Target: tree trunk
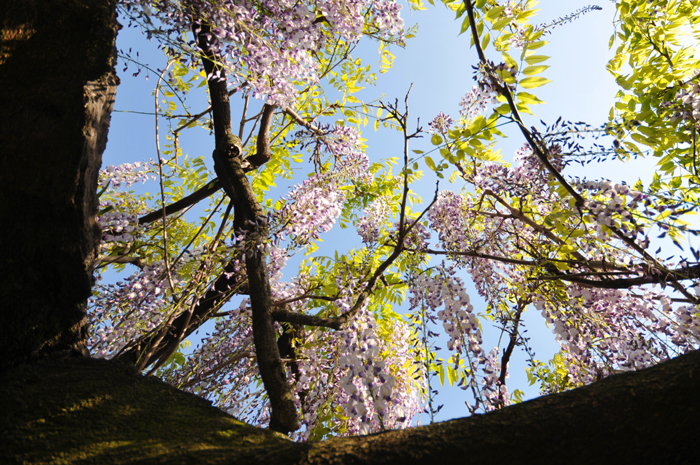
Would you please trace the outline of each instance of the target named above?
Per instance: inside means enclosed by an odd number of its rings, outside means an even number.
[[[0,4],[0,213],[3,226],[0,230],[1,257],[0,274],[0,369],[37,358],[47,353],[86,354],[86,300],[91,291],[93,266],[101,233],[95,221],[98,203],[96,195],[97,179],[118,81],[115,74],[116,0],[3,0]]]
[[[369,464],[546,464],[697,464],[700,448],[697,420],[700,416],[700,352],[694,352],[645,370],[617,375],[569,392],[544,397],[482,415],[398,431],[311,443],[294,443],[277,433],[243,424],[198,397],[180,391],[156,379],[140,376],[131,365],[81,358],[45,362],[15,367],[0,375],[0,463],[214,464]]]

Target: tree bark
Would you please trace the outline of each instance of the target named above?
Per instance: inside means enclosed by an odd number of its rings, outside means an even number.
[[[700,441],[696,425],[700,410],[700,352],[694,352],[644,370],[616,375],[580,389],[527,401],[495,412],[414,428],[371,435],[298,444],[270,431],[245,425],[200,398],[178,390],[154,378],[142,377],[130,366],[109,361],[78,358],[19,366],[0,374],[0,463],[163,464],[296,464],[300,465],[333,464],[535,464],[697,464]]]
[[[37,358],[51,352],[87,354],[86,300],[91,293],[93,263],[97,255],[101,232],[95,221],[98,203],[96,195],[97,179],[118,81],[115,74],[116,0],[3,0],[0,4],[0,187],[1,244],[0,277],[0,369]]]

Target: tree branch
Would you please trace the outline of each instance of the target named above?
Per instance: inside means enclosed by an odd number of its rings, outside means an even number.
[[[185,209],[212,195],[220,189],[221,185],[218,178],[216,178],[191,194],[165,207],[165,215],[167,216],[176,213]],[[138,221],[139,225],[150,223],[159,219],[162,218],[163,212],[162,208],[142,216]]]

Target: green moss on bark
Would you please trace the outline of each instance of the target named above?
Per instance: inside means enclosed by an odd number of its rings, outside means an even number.
[[[177,390],[156,379],[140,376],[132,366],[100,360],[75,358],[47,360],[40,363],[15,368],[0,376],[0,428],[3,445],[0,454],[0,463],[63,464],[94,463],[212,463],[229,463],[232,457],[245,461],[247,457],[257,457],[251,463],[270,455],[277,456],[289,448],[289,463],[294,463],[299,459],[294,444],[276,433],[246,425],[212,406],[205,400]]]
[[[155,379],[142,377],[130,366],[107,361],[81,358],[54,360],[13,368],[0,376],[0,463],[55,464],[250,464],[372,464],[477,464],[494,463],[540,464],[544,463],[589,464],[651,463],[658,464],[697,464],[700,441],[696,425],[700,410],[700,352],[695,352],[645,370],[618,375],[579,389],[522,403],[496,412],[411,429],[304,444],[293,443],[277,433],[245,425],[193,395],[181,392]]]

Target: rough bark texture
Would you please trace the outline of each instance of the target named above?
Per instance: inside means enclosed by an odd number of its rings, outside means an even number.
[[[117,82],[114,71],[116,33],[115,0],[3,0],[0,4],[0,190],[1,245],[0,277],[0,369],[52,352],[85,353],[86,323],[86,299],[90,294],[93,264],[101,233],[95,222],[97,177],[105,144]]]
[[[219,142],[213,155],[216,171],[227,194],[233,202],[235,214],[234,227],[236,231],[244,231],[248,234],[245,260],[252,314],[253,335],[259,372],[270,402],[270,429],[284,433],[288,433],[297,430],[300,426],[290,387],[280,357],[271,309],[273,308],[271,291],[266,264],[266,255],[261,249],[261,238],[265,239],[270,235],[266,217],[241,166],[242,152],[241,142],[239,138],[230,134]]]
[[[81,358],[53,360],[13,368],[0,375],[0,463],[57,464],[252,464],[502,464],[698,464],[700,444],[697,422],[700,412],[700,352],[695,352],[643,371],[618,375],[574,391],[540,398],[491,413],[400,431],[305,444],[294,443],[273,432],[248,426],[212,407],[207,401],[177,390],[157,380],[140,376],[130,365]]]

